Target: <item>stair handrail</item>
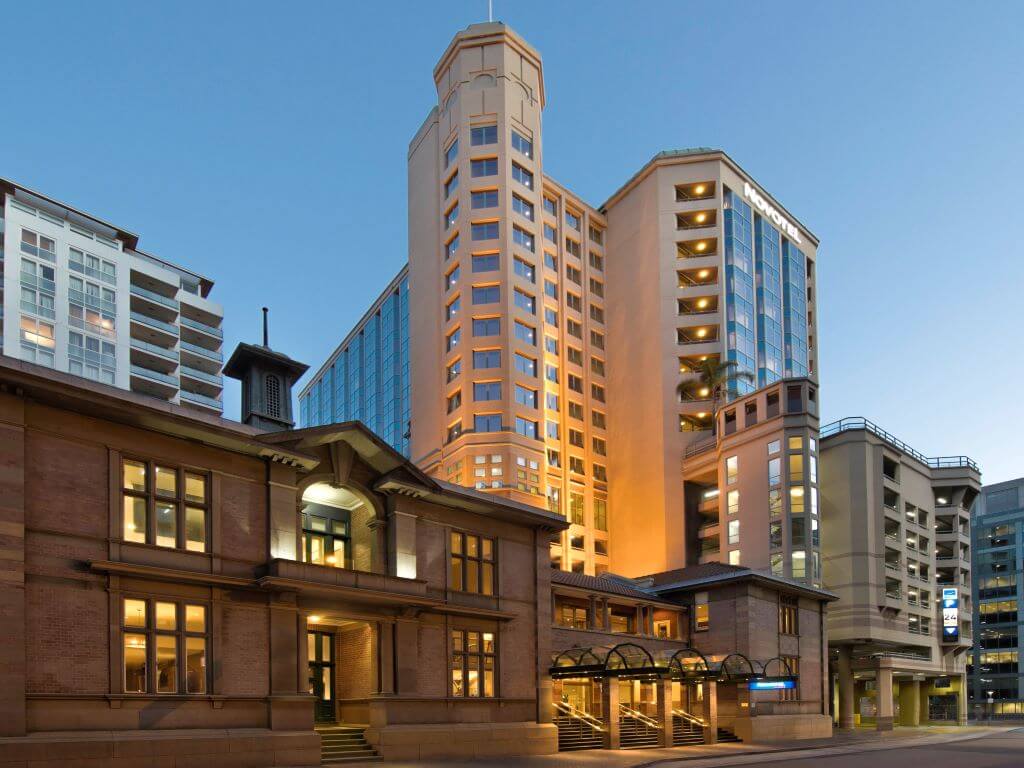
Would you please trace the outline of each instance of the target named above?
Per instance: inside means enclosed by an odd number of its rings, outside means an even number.
[[[584,722],[594,730],[601,732],[606,731],[603,722],[590,714],[576,708],[566,702],[555,702],[555,709],[569,717]]]
[[[645,725],[649,728],[658,729],[663,728],[658,721],[642,713],[627,706],[627,704],[619,703],[620,712],[631,718],[637,720]]]
[[[672,708],[672,714],[681,718],[682,719],[697,725],[703,728],[707,727],[707,723],[701,718],[681,709]]]

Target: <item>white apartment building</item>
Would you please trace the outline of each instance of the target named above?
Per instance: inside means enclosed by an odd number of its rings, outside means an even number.
[[[9,180],[0,179],[0,266],[3,275],[0,284],[0,353],[114,386],[218,414],[222,413],[222,307],[207,298],[214,283],[201,275],[138,250],[138,236]]]

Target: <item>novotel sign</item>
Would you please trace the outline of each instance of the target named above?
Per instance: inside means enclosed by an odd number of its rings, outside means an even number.
[[[788,220],[773,206],[748,182],[744,182],[744,195],[748,201],[776,226],[782,230],[797,244],[802,243],[798,228]]]

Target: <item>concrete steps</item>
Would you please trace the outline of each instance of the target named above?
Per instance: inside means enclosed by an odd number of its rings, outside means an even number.
[[[377,752],[365,741],[365,729],[357,726],[324,726],[315,728],[321,737],[321,764],[330,765],[359,761],[377,761],[381,759]]]
[[[555,723],[558,728],[558,741],[559,751],[570,751],[586,749],[599,749],[603,747],[603,734],[582,721],[568,716],[560,716],[555,719]]]

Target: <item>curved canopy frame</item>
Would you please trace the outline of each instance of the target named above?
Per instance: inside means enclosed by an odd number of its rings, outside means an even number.
[[[765,661],[762,667],[762,677],[773,678],[791,678],[795,679],[797,677],[793,672],[787,660],[782,657],[778,656]]]
[[[600,677],[608,676],[623,677],[633,677],[658,675],[665,670],[656,665],[654,658],[648,650],[636,643],[622,643],[612,646],[598,646],[586,648],[572,648],[555,655],[549,673],[556,678],[587,676]]]
[[[705,679],[714,675],[712,669],[706,657],[694,648],[687,647],[674,652],[668,661],[668,669],[673,680],[696,679]]]
[[[725,681],[741,681],[754,679],[761,676],[754,664],[746,656],[739,652],[735,652],[726,656],[720,663],[718,679]]]

